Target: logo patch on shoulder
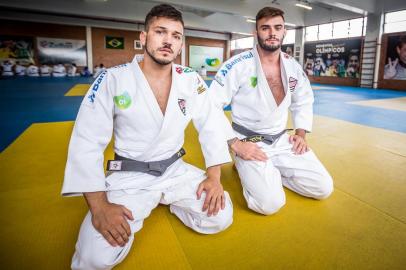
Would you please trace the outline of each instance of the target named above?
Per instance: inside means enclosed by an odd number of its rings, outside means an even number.
[[[131,98],[127,91],[126,91],[121,95],[112,97],[115,104],[118,108],[123,109],[123,110],[129,108],[131,104],[132,103]]]
[[[184,116],[185,115],[186,117],[186,101],[183,99],[178,99],[178,104],[180,109]]]
[[[289,77],[289,88],[292,93],[295,89],[298,81],[298,80],[292,77]]]
[[[250,84],[252,88],[255,88],[257,85],[257,77],[256,76],[252,76],[251,78],[250,76]]]
[[[175,71],[179,74],[186,73],[190,73],[195,71],[191,68],[187,67],[183,68],[179,66],[178,65],[175,69]]]
[[[184,73],[188,73],[193,72],[195,71],[191,68],[185,67],[183,70]]]
[[[182,74],[183,73],[183,69],[182,68],[178,66],[178,67],[175,68],[175,69],[178,74]]]
[[[205,90],[206,92],[206,87],[205,86],[201,84],[200,86],[199,84],[199,87],[197,89],[198,94],[200,94],[204,92]]]

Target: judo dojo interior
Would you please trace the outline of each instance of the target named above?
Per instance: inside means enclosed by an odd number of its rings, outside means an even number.
[[[276,215],[264,216],[249,210],[244,199],[238,175],[231,162],[222,168],[222,185],[230,193],[234,209],[234,223],[226,231],[213,235],[201,235],[184,226],[165,206],[158,206],[145,221],[143,229],[137,234],[129,256],[114,269],[394,269],[406,269],[406,78],[386,79],[384,72],[389,58],[396,59],[396,40],[406,33],[406,1],[338,0],[299,1],[225,0],[218,1],[174,0],[168,1],[183,12],[185,23],[184,47],[176,62],[196,69],[199,58],[194,53],[198,47],[213,53],[221,62],[238,53],[254,46],[255,15],[264,5],[284,9],[288,32],[282,49],[289,52],[305,68],[313,87],[315,99],[313,131],[307,137],[308,142],[334,179],[334,191],[330,198],[321,201],[305,198],[286,189],[287,203]],[[94,77],[79,76],[62,78],[48,77],[8,76],[0,79],[0,170],[1,240],[0,269],[69,269],[80,225],[88,208],[82,196],[65,198],[60,195],[71,132],[81,102]],[[78,74],[87,65],[91,70],[102,62],[106,68],[130,61],[134,55],[143,52],[137,41],[147,12],[160,1],[100,0],[51,1],[47,0],[26,0],[0,1],[0,20],[1,62],[8,58],[14,63],[19,57],[28,64],[30,56],[37,67],[49,57],[77,62]],[[204,162],[194,127],[190,125],[186,132],[184,161],[204,169]],[[331,56],[344,66],[345,72],[317,74],[318,56],[328,67],[327,48],[333,49]],[[44,40],[56,44],[67,42],[78,46],[76,51],[68,51],[51,56],[56,52],[41,47]],[[15,48],[9,42],[20,44],[25,53],[7,55],[6,50]],[[206,83],[210,84],[218,67],[207,65]],[[350,52],[358,55],[358,64],[348,70]],[[105,159],[112,159],[114,153],[110,144],[105,153]]]

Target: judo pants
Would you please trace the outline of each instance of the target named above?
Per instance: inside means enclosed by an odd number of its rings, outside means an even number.
[[[9,77],[9,76],[13,76],[15,74],[13,72],[9,71],[3,71],[2,76]]]
[[[166,180],[153,185],[136,189],[117,190],[107,191],[108,202],[123,205],[133,213],[134,221],[128,220],[132,233],[124,247],[119,246],[115,247],[111,246],[99,232],[94,227],[91,221],[91,213],[88,212],[81,226],[78,240],[75,246],[76,250],[72,260],[72,269],[84,269],[88,270],[97,269],[111,269],[125,258],[129,252],[134,240],[134,234],[142,228],[144,219],[148,217],[153,209],[160,204],[169,205],[171,213],[175,214],[186,226],[197,232],[204,234],[213,234],[224,230],[232,224],[233,208],[229,195],[225,191],[225,209],[219,211],[217,215],[208,217],[206,212],[202,211],[205,195],[204,191],[199,201],[196,194],[199,185],[205,178],[204,171],[185,163],[181,165],[187,167],[186,172],[171,178],[169,175]],[[116,173],[112,175],[116,178],[121,176]],[[138,179],[132,179],[134,182]],[[172,186],[171,183],[177,183]]]
[[[303,196],[315,199],[325,199],[333,192],[333,179],[318,159],[312,150],[300,155],[295,155],[291,150],[293,145],[289,143],[289,134],[284,134],[271,146],[261,142],[257,143],[266,154],[268,158],[266,162],[258,161],[250,161],[244,160],[237,156],[235,158],[235,162],[243,189],[243,194],[247,202],[249,208],[254,211],[266,215],[270,215],[276,213],[281,207],[285,205],[285,195],[283,186]]]

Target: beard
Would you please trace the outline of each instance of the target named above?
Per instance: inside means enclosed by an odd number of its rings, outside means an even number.
[[[169,60],[165,59],[160,59],[155,56],[155,52],[154,51],[150,51],[148,46],[148,42],[146,40],[145,46],[145,50],[148,55],[149,55],[154,62],[160,65],[167,65],[172,63],[176,58],[176,55],[173,59]],[[171,46],[164,46],[157,49],[158,50],[163,48],[167,48],[171,50],[171,51],[173,50],[169,47]]]
[[[274,52],[280,49],[281,48],[281,44],[283,40],[284,39],[280,40],[279,44],[275,45],[267,45],[266,43],[266,39],[261,39],[259,35],[257,35],[258,43],[261,48],[266,51],[270,52]],[[269,37],[272,38],[276,38],[273,36]]]

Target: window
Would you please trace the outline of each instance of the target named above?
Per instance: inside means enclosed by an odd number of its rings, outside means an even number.
[[[391,24],[385,24],[385,33],[401,32],[406,31],[406,20],[402,22],[399,22]]]
[[[323,24],[319,25],[319,34],[318,39],[321,40],[325,40],[332,39],[332,23],[327,23],[329,24]]]
[[[406,31],[406,10],[400,10],[402,11],[390,12],[385,14],[385,18],[384,31],[385,33],[389,33]]]
[[[363,36],[365,35],[367,18],[365,16],[364,18],[360,18],[349,20],[340,21],[332,23],[323,24],[311,26],[305,28],[305,41],[312,41],[345,38]]]
[[[359,18],[357,19],[353,19],[349,21],[350,26],[349,29],[349,37],[355,37],[362,36],[363,34],[363,18]]]
[[[385,14],[385,22],[387,23],[391,23],[405,21],[406,19],[406,10],[400,10],[402,11],[390,12]]]
[[[295,42],[295,34],[296,30],[292,29],[291,30],[287,30],[287,33],[284,39],[283,44],[294,44]]]
[[[314,41],[318,40],[318,25],[314,25],[316,26],[310,26],[305,28],[305,41]]]
[[[232,40],[231,43],[231,50],[242,49],[253,48],[254,44],[254,38],[252,37],[245,37],[247,38],[243,38]]]
[[[342,21],[333,23],[333,39],[345,38],[349,37],[348,36],[350,25],[348,20],[344,21]]]

